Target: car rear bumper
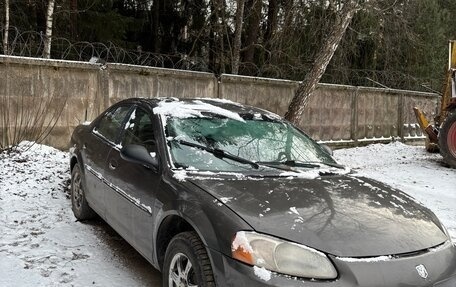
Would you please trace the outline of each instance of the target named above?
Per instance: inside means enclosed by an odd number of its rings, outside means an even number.
[[[418,287],[456,287],[456,247],[449,243],[437,250],[426,252],[418,255],[398,258],[390,258],[386,260],[363,260],[331,258],[339,272],[339,279],[328,281],[322,281],[298,278],[270,272],[270,278],[256,268],[246,265],[214,251],[210,251],[213,262],[217,286],[245,286],[252,287],[267,286],[336,287],[386,287],[407,287],[411,286]],[[419,264],[425,266],[427,273],[427,278],[422,278],[416,268]]]

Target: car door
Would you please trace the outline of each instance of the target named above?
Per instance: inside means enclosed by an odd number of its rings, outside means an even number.
[[[110,151],[107,161],[109,168],[107,174],[107,178],[112,184],[111,192],[107,195],[107,202],[109,206],[107,211],[108,221],[118,232],[144,256],[152,261],[153,243],[152,245],[153,223],[153,210],[155,199],[155,191],[160,183],[160,176],[158,170],[153,170],[139,164],[128,162],[121,158],[119,149],[115,148]],[[151,115],[144,108],[136,107],[133,111],[128,121],[126,122],[121,140],[121,145],[136,144],[144,145],[153,156],[158,156],[155,146],[154,127]]]
[[[124,105],[122,106],[116,106],[110,109],[95,123],[94,127],[85,140],[82,145],[82,153],[84,165],[87,189],[86,194],[87,199],[90,205],[102,218],[106,219],[106,213],[105,194],[107,190],[107,185],[105,180],[106,170],[106,163],[107,157],[111,149],[115,146],[121,132],[121,128],[130,112],[131,105]]]

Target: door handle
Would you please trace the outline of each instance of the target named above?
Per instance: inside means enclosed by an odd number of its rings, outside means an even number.
[[[111,170],[115,170],[117,167],[117,162],[113,160],[114,161],[110,161],[109,163],[109,167]]]

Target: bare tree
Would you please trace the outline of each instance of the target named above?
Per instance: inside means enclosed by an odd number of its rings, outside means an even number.
[[[45,39],[44,46],[43,57],[49,59],[51,50],[52,34],[53,21],[54,9],[55,0],[49,0],[48,3],[48,7],[46,17],[46,26]]]
[[[295,124],[299,123],[302,114],[311,94],[315,90],[317,85],[324,73],[335,52],[338,47],[341,40],[345,33],[347,28],[356,12],[360,9],[360,0],[345,0],[342,4],[339,11],[336,12],[336,18],[331,27],[330,32],[316,56],[315,60],[310,70],[306,75],[303,81],[299,85],[285,115],[286,119]]]
[[[263,2],[260,0],[250,0],[250,5],[247,5],[250,10],[249,12],[246,34],[245,42],[245,46],[243,49],[244,54],[243,61],[249,63],[254,63],[254,54],[256,46],[254,45],[258,42],[258,38],[259,31],[262,15],[261,16]]]
[[[78,39],[78,0],[70,0],[70,27],[71,35],[73,39]]]
[[[233,45],[232,64],[232,74],[238,74],[240,57],[241,38],[242,32],[242,26],[244,14],[244,8],[245,0],[237,0],[236,16],[235,29],[234,41]]]
[[[269,0],[267,16],[266,29],[264,37],[264,43],[266,44],[267,50],[271,45],[271,40],[276,33],[277,27],[278,18],[278,14],[279,8],[277,0]]]
[[[7,55],[8,53],[8,41],[9,23],[9,15],[10,9],[9,0],[5,0],[5,23],[4,32],[3,45],[4,54]]]

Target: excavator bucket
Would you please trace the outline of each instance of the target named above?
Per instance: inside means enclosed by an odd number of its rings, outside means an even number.
[[[438,144],[438,130],[432,125],[428,121],[423,113],[419,108],[415,107],[414,106],[414,110],[416,118],[421,128],[428,136],[430,143],[437,144]]]

